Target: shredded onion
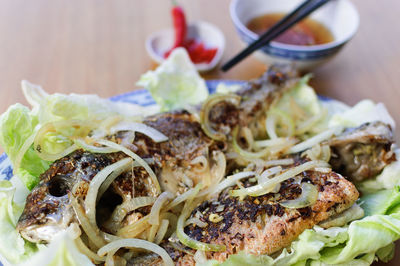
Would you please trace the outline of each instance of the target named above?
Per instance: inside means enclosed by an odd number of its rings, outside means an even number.
[[[294,164],[294,160],[292,158],[288,158],[286,159],[282,159],[266,161],[261,164],[265,167],[269,167],[279,165],[290,165]]]
[[[289,139],[290,138],[283,138],[284,137],[280,138],[271,139],[263,140],[259,140],[254,142],[255,146],[258,148],[262,148],[274,146],[282,145],[286,143]]]
[[[277,139],[278,137],[276,133],[276,115],[272,113],[270,114],[268,114],[265,124],[266,124],[266,129],[267,133],[271,140],[272,139]]]
[[[71,204],[77,216],[79,222],[86,234],[96,247],[99,248],[105,245],[106,241],[100,236],[100,230],[96,227],[92,227],[94,226],[90,223],[88,218],[82,209],[82,207],[74,196],[70,194],[69,197],[71,201]]]
[[[251,130],[247,127],[243,127],[241,130],[242,135],[246,141],[246,142],[248,145],[248,147],[253,147],[254,143],[254,138]]]
[[[212,182],[216,184],[217,184],[224,178],[226,170],[226,159],[224,153],[220,151],[214,151],[213,154],[213,159],[215,162],[211,169],[211,173],[213,177],[213,178]]]
[[[278,203],[282,206],[286,208],[302,208],[307,207],[314,204],[317,201],[318,197],[318,192],[317,188],[313,185],[308,183],[303,182],[301,185],[301,189],[302,189],[301,195],[297,198],[292,200],[288,200]]]
[[[169,224],[169,220],[167,219],[163,219],[162,218],[161,223],[154,239],[154,243],[159,244],[160,244],[167,232]]]
[[[197,217],[193,217],[186,220],[185,225],[186,226],[190,224],[194,224],[198,226],[199,227],[203,228],[207,226],[208,224],[202,221],[198,218]]]
[[[330,166],[325,162],[317,161],[310,161],[295,167],[291,168],[269,180],[261,184],[256,185],[251,187],[235,190],[230,191],[231,196],[244,197],[248,195],[253,196],[258,196],[266,194],[271,192],[275,187],[278,184],[305,171],[310,170],[316,167],[326,167]]]
[[[202,183],[200,183],[195,186],[195,187],[190,189],[182,194],[176,197],[171,203],[166,206],[165,210],[167,211],[185,201],[192,197],[193,197],[198,194],[198,193],[202,187]]]
[[[242,172],[229,176],[224,180],[215,186],[202,191],[197,195],[200,197],[207,195],[210,197],[221,192],[223,190],[228,187],[235,185],[237,181],[246,178],[257,175],[254,173],[256,172],[248,171],[245,172]]]
[[[237,137],[239,129],[237,126],[233,131],[232,134],[233,141],[232,146],[233,144],[233,149],[240,155],[246,159],[256,159],[260,158],[265,157],[269,154],[269,150],[268,149],[264,149],[258,152],[253,152],[247,151],[241,148],[237,142]]]
[[[92,226],[96,226],[96,203],[99,189],[102,183],[108,178],[112,178],[114,179],[133,162],[131,158],[126,158],[117,162],[106,167],[94,176],[89,185],[89,188],[85,200],[85,207],[86,213]],[[109,175],[114,172],[116,172],[119,174]]]
[[[286,135],[288,137],[293,136],[295,132],[295,124],[292,118],[285,112],[281,110],[273,108],[273,109],[270,110],[269,113],[273,113],[278,117],[280,118],[280,122],[282,122],[284,126],[285,126],[287,130]],[[276,127],[276,122],[275,125]]]
[[[137,162],[147,171],[151,179],[155,189],[155,193],[156,195],[160,194],[161,190],[157,177],[154,172],[146,162],[145,160],[144,160],[139,156],[130,150],[123,146],[113,142],[106,140],[99,140],[98,143],[109,147],[117,149],[123,152],[134,159]]]
[[[226,137],[224,134],[213,129],[209,120],[210,112],[214,106],[220,102],[221,102],[225,101],[230,102],[237,106],[240,102],[240,96],[233,94],[214,94],[210,96],[209,96],[205,102],[203,104],[200,114],[200,119],[202,128],[205,134],[212,139],[222,141],[226,139]]]
[[[97,263],[106,261],[105,260],[105,259],[99,256],[91,250],[85,245],[80,237],[76,239],[75,238],[75,243],[80,252],[87,256],[88,257],[96,262]]]
[[[150,138],[155,142],[160,143],[158,142],[163,142],[168,140],[168,137],[163,134],[157,130],[151,127],[146,125],[147,124],[132,122],[121,122],[110,129],[111,134],[113,134],[120,131],[130,131],[142,133]]]
[[[169,221],[169,226],[166,235],[166,237],[168,237],[173,234],[176,230],[176,228],[178,217],[174,214],[170,212],[165,212],[161,214],[160,217],[161,220],[166,219],[170,220]]]
[[[194,255],[193,257],[196,263],[196,265],[203,265],[207,263],[207,258],[204,251],[198,250],[197,250]]]
[[[330,138],[334,135],[340,133],[343,129],[338,127],[337,128],[333,128],[329,129],[310,138],[302,142],[297,144],[289,149],[288,153],[297,153],[303,151],[312,147],[315,145],[319,144],[321,142]]]
[[[148,223],[149,217],[149,215],[143,217],[134,223],[133,223],[122,228],[117,232],[117,236],[118,236],[125,238],[131,238],[136,237],[148,228],[151,225]]]
[[[165,250],[158,245],[144,240],[131,238],[129,239],[123,239],[115,241],[112,242],[104,246],[98,250],[98,254],[99,256],[103,256],[109,252],[115,251],[121,248],[136,248],[145,249],[160,255],[164,262],[166,266],[174,266],[174,263],[171,258]]]
[[[118,150],[108,147],[99,147],[92,145],[86,143],[85,140],[81,139],[75,139],[74,142],[78,147],[90,152],[95,153],[112,153],[118,151]]]
[[[277,166],[275,167],[274,167],[267,169],[258,177],[258,181],[259,183],[263,183],[269,180],[270,177],[279,173],[282,171],[282,167],[281,166]]]
[[[155,202],[156,198],[152,197],[136,197],[134,198],[126,201],[116,207],[113,212],[110,219],[113,223],[118,224],[125,218],[126,214],[139,208],[147,206],[152,204]]]
[[[40,152],[37,152],[38,156],[43,160],[48,161],[55,161],[68,155],[78,149],[80,148],[77,145],[73,144],[64,150],[59,153],[55,154],[53,154],[45,153],[44,151]]]
[[[313,128],[315,124],[321,120],[327,113],[327,109],[323,109],[323,111],[318,113],[318,114],[313,116],[307,120],[299,124],[296,129],[296,135],[304,134],[306,132]]]
[[[149,224],[154,225],[159,225],[159,216],[161,208],[162,208],[166,201],[173,198],[173,196],[171,192],[165,191],[158,197],[153,205],[149,215]]]
[[[199,169],[198,167],[193,168],[194,171],[200,173],[201,173],[207,170],[208,168],[208,162],[207,158],[203,155],[202,155],[195,158],[191,161],[191,165],[200,165]]]

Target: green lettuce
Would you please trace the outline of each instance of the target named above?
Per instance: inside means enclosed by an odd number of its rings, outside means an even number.
[[[40,265],[55,266],[79,266],[83,265],[87,266],[94,265],[90,259],[79,251],[74,241],[72,236],[73,234],[71,228],[68,228],[67,230],[56,235],[52,242],[47,246],[42,246],[40,250],[29,259],[20,264],[20,266]]]
[[[34,244],[24,240],[17,231],[15,227],[19,217],[23,210],[23,205],[15,203],[13,199],[15,191],[15,187],[12,186],[11,182],[3,180],[4,181],[0,181],[0,255],[9,262],[15,264],[25,260],[38,250],[37,246]]]
[[[351,108],[342,112],[339,112],[333,115],[329,122],[330,127],[338,126],[349,127],[355,127],[359,126],[364,123],[369,122],[378,121],[382,121],[392,126],[393,130],[395,127],[395,123],[393,119],[388,112],[385,106],[381,103],[376,104],[370,100],[362,100]]]
[[[275,107],[283,111],[291,109],[291,99],[295,100],[298,105],[304,110],[308,112],[308,114],[312,116],[317,115],[322,111],[322,107],[319,100],[317,95],[313,89],[308,84],[309,79],[310,81],[311,75],[305,75],[295,86],[285,93],[283,95]]]
[[[0,118],[0,144],[4,149],[14,166],[15,166],[16,161],[20,160],[20,164],[18,168],[14,167],[14,169],[14,173],[18,174],[21,179],[30,190],[38,183],[38,176],[49,167],[49,163],[39,158],[31,146],[20,159],[17,158],[22,154],[19,154],[22,147],[27,139],[31,138],[35,131],[35,128],[39,123],[37,115],[33,114],[28,108],[20,104],[15,104],[8,109]]]
[[[20,104],[16,104],[10,107],[5,113],[0,116],[0,144],[3,148],[10,159],[13,166],[14,174],[19,176],[28,189],[31,189],[38,183],[40,174],[47,170],[51,162],[43,161],[33,149],[33,145],[28,146],[24,154],[23,147],[32,143],[36,133],[40,127],[48,123],[59,121],[74,120],[87,121],[86,125],[95,121],[102,121],[110,117],[119,116],[127,120],[133,119],[137,116],[150,115],[159,111],[158,106],[146,107],[128,103],[116,103],[99,97],[95,95],[82,95],[72,94],[68,95],[60,94],[48,94],[38,86],[25,81],[23,81],[22,86],[24,94],[27,100],[31,104],[32,110]],[[43,141],[45,145],[41,148],[47,152],[53,154],[60,152],[69,146],[71,142],[67,137],[74,133],[70,131],[74,127],[70,127],[54,133],[55,132],[46,135]]]
[[[137,85],[143,87],[149,91],[154,99],[161,108],[161,111],[167,111],[180,108],[184,108],[185,106],[198,104],[205,100],[209,94],[205,81],[201,78],[194,65],[191,61],[185,49],[181,48],[176,48],[170,55],[155,71],[149,71],[142,75]]]

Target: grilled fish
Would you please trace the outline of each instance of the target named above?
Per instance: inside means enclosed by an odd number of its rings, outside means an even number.
[[[265,254],[271,255],[285,247],[289,246],[303,231],[351,207],[358,198],[359,194],[354,185],[339,174],[332,171],[322,172],[315,170],[305,172],[282,183],[278,194],[270,193],[262,196],[254,197],[248,196],[242,201],[229,195],[230,188],[222,192],[216,199],[203,202],[192,213],[192,217],[195,216],[208,225],[201,227],[192,224],[185,227],[185,231],[190,237],[202,242],[226,245],[226,252],[206,252],[207,259],[213,259],[223,262],[230,255],[242,251],[248,254],[260,255]],[[296,209],[282,207],[279,202],[289,199],[296,199],[301,192],[300,184],[303,182],[307,182],[316,186],[319,192],[318,200],[312,205],[308,207]],[[194,251],[183,247],[177,248],[177,246],[166,242],[163,246],[174,260],[177,265],[194,265]],[[143,258],[138,258],[132,261],[130,265],[156,265],[162,261],[156,256],[148,256]],[[253,185],[248,179],[243,185],[247,187]],[[211,215],[220,217],[218,222],[210,218]]]
[[[101,154],[93,154],[79,150],[53,163],[50,168],[40,176],[40,182],[28,196],[26,205],[17,225],[17,230],[27,239],[33,242],[49,242],[57,231],[63,230],[72,222],[76,220],[67,193],[72,191],[76,197],[82,197],[86,195],[89,183],[95,175],[105,167],[125,157],[123,153]],[[143,123],[158,130],[168,137],[168,142],[156,143],[146,136],[137,133],[133,144],[128,144],[129,148],[143,158],[154,160],[153,168],[159,178],[162,188],[178,194],[197,183],[199,174],[193,170],[192,160],[199,156],[203,156],[210,161],[210,172],[212,169],[213,157],[225,149],[226,143],[210,139],[202,130],[196,116],[185,111],[177,111],[155,115],[145,119]],[[232,128],[239,124],[253,126],[260,120],[264,120],[265,113],[272,101],[280,96],[285,88],[291,87],[297,80],[297,74],[290,68],[280,68],[272,67],[263,77],[256,81],[248,83],[237,94],[243,97],[240,105],[236,106],[226,103],[214,107],[212,121],[217,130],[221,130],[225,134],[229,135]],[[151,191],[149,178],[142,168],[135,168],[135,172],[122,175],[115,180],[112,185],[112,191],[107,195],[114,200],[104,200],[104,202],[115,202],[111,208],[122,201],[142,195],[151,195]],[[124,131],[108,137],[111,141],[122,142]],[[174,178],[167,178],[173,174]],[[225,119],[228,114],[231,118]],[[171,183],[175,178],[177,182]]]
[[[394,142],[393,133],[390,126],[382,122],[365,123],[357,128],[349,128],[341,135],[332,139],[328,143],[332,151],[332,156],[330,162],[334,170],[341,173],[353,181],[362,181],[366,179],[373,178],[381,172],[385,166],[396,160],[395,154],[392,149],[392,146]]]

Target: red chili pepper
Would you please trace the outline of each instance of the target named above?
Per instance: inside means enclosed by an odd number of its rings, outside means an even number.
[[[174,29],[175,33],[175,42],[173,48],[175,48],[183,46],[185,39],[186,39],[187,27],[185,16],[183,10],[180,6],[175,5],[172,10],[171,13],[172,13]]]
[[[201,63],[210,63],[214,57],[217,51],[217,48],[206,48],[203,42],[192,39],[186,39],[187,31],[187,26],[185,16],[182,8],[174,3],[174,7],[171,11],[173,19],[175,38],[174,44],[172,48],[164,54],[164,58],[168,57],[174,48],[183,47],[187,50],[189,55],[192,62],[196,64]]]

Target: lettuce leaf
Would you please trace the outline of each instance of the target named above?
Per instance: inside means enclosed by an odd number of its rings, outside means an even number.
[[[34,151],[32,146],[29,148],[23,156],[20,162],[19,168],[16,169],[15,165],[18,158],[20,151],[26,140],[30,138],[34,134],[35,128],[39,122],[37,115],[33,114],[28,108],[20,104],[15,104],[8,109],[0,118],[0,144],[4,149],[11,161],[14,167],[14,173],[17,173],[28,188],[31,189],[38,183],[38,176],[49,167],[49,163],[40,159]]]
[[[191,61],[185,49],[181,48],[176,48],[170,55],[155,71],[149,71],[142,75],[140,79],[137,83],[138,86],[141,86],[150,91],[151,94],[154,99],[161,108],[161,111],[167,111],[184,107],[188,105],[195,105],[205,100],[209,94],[205,81],[199,75],[194,65]]]
[[[36,245],[24,240],[19,234],[15,228],[17,221],[23,210],[23,205],[16,204],[13,200],[15,189],[10,182],[4,180],[0,182],[0,255],[9,262],[14,264],[25,260],[38,250]]]
[[[395,126],[395,122],[388,112],[385,106],[381,103],[376,104],[370,100],[362,100],[351,108],[343,112],[337,113],[333,115],[329,122],[330,127],[340,126],[347,127],[355,127],[359,126],[364,123],[369,122],[378,121],[382,121],[390,125],[394,130]]]
[[[13,166],[14,174],[19,176],[28,189],[32,189],[39,181],[39,175],[49,168],[50,163],[39,158],[31,145],[24,154],[20,154],[25,143],[33,140],[38,129],[44,125],[51,122],[67,120],[78,120],[91,122],[96,121],[102,121],[110,117],[119,116],[127,120],[131,120],[138,116],[149,115],[154,114],[160,110],[156,107],[143,107],[138,105],[127,103],[116,103],[106,99],[103,99],[95,95],[82,95],[72,94],[68,95],[60,94],[48,94],[39,86],[31,84],[27,81],[23,81],[22,86],[24,94],[28,101],[32,106],[32,110],[20,104],[16,104],[10,107],[0,118],[0,144],[4,149],[10,160]],[[59,152],[69,146],[68,137],[69,131],[47,134],[44,140],[45,146],[43,148],[49,153],[53,154]]]
[[[40,265],[55,266],[67,266],[94,265],[89,258],[80,252],[74,242],[72,235],[71,228],[69,228],[65,231],[59,233],[49,245],[43,247],[35,254],[28,260],[24,261],[20,266]]]

